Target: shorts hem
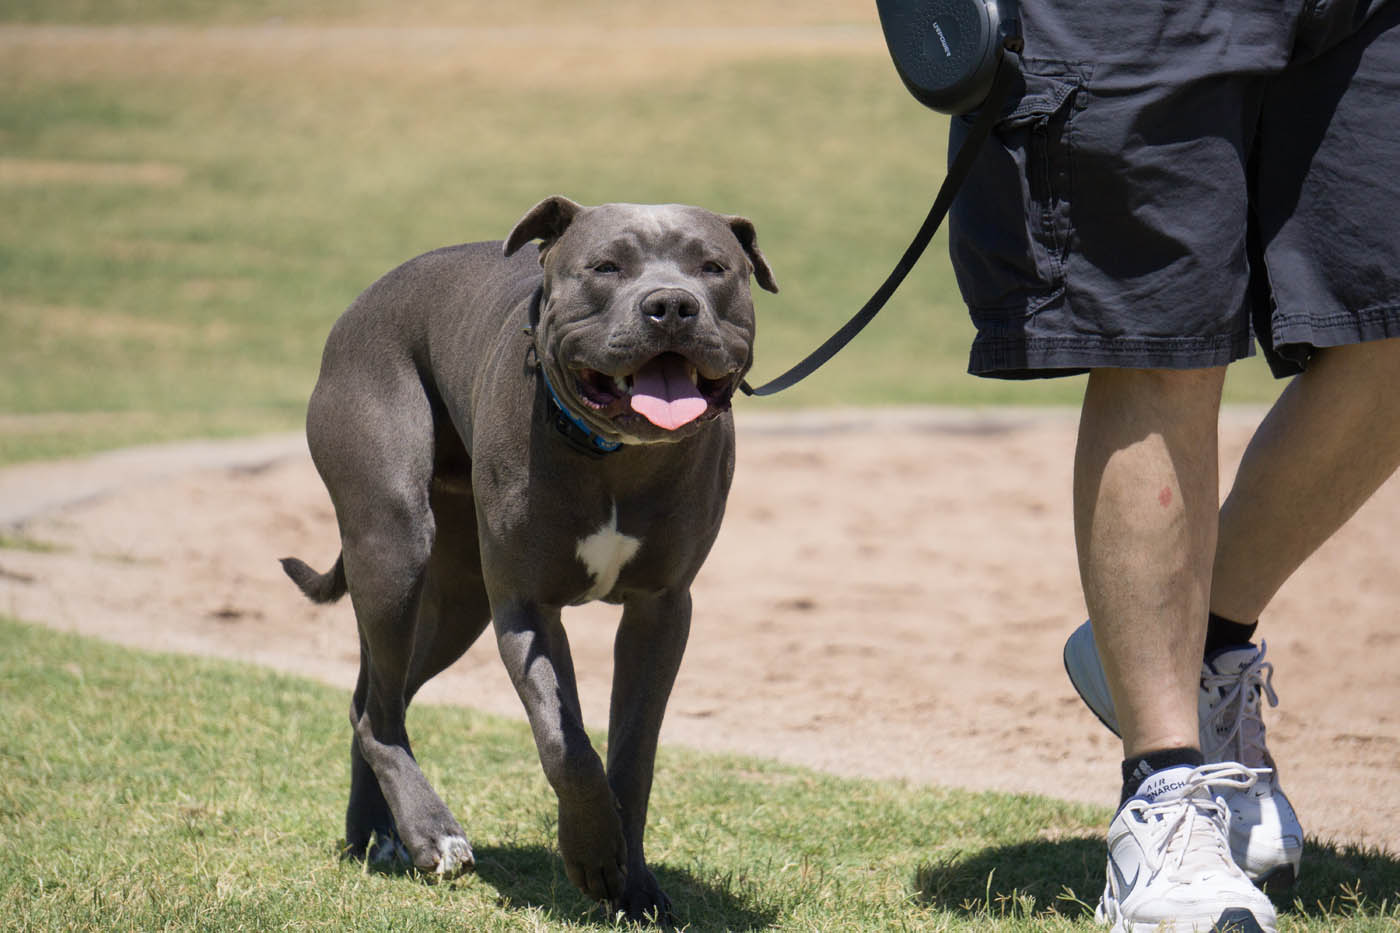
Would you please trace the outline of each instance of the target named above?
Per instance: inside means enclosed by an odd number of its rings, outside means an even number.
[[[1378,340],[1400,338],[1400,305],[1369,309],[1355,314],[1342,312],[1316,318],[1275,313],[1273,324],[1274,345],[1264,350],[1275,377],[1284,378],[1303,372],[1311,356],[1318,349],[1350,345]]]
[[[1254,354],[1254,343],[1248,332],[1214,339],[1045,337],[1025,339],[975,339],[967,367],[970,374],[991,378],[1014,379],[1049,378],[1080,374],[1096,368],[1151,369],[1202,369],[1223,366]]]
[[[1372,308],[1356,313],[1343,312],[1315,318],[1302,315],[1292,315],[1275,312],[1272,323],[1275,343],[1280,346],[1307,344],[1317,347],[1339,346],[1395,337],[1400,337],[1400,305]]]

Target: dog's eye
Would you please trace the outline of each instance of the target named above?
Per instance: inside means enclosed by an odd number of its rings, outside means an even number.
[[[716,261],[711,260],[704,263],[701,270],[704,274],[711,275],[724,275],[728,270],[724,265]]]
[[[594,263],[590,268],[595,274],[605,275],[614,275],[620,273],[621,269],[619,265],[611,261],[605,260]]]

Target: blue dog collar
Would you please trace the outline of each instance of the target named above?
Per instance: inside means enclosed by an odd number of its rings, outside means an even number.
[[[565,406],[550,381],[542,364],[538,370],[548,392],[552,408],[552,420],[557,428],[569,440],[589,453],[604,454],[615,452],[624,446],[619,442],[609,441],[587,427],[585,423]]]

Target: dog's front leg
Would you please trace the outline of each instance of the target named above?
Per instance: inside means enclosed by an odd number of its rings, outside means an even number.
[[[671,904],[645,863],[643,840],[659,732],[666,706],[687,643],[692,606],[688,589],[653,597],[628,599],[614,645],[614,677],[611,701],[608,756],[608,779],[621,807],[628,857],[627,887],[613,905],[632,919],[666,920]]]
[[[625,889],[627,854],[621,818],[602,763],[584,729],[571,656],[559,612],[519,603],[492,608],[500,654],[525,708],[546,777],[557,794],[559,810],[559,845],[568,878],[583,892],[600,901],[615,901]]]

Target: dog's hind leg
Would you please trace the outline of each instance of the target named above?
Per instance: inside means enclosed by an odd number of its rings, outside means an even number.
[[[422,636],[433,637],[432,633],[418,632],[428,557],[397,532],[392,536],[403,543],[400,549],[371,548],[362,557],[353,546],[346,546],[346,569],[366,656],[364,693],[351,712],[357,749],[372,771],[392,813],[398,837],[417,869],[451,877],[475,866],[472,852],[462,829],[423,775],[412,753],[404,719],[409,699],[420,680],[413,675],[414,659]],[[381,520],[391,524],[401,517]]]
[[[437,519],[437,532],[419,600],[412,656],[404,689],[405,708],[423,685],[462,656],[490,623],[490,609],[480,572],[475,533],[475,517],[470,496],[447,497],[434,490],[433,509]],[[347,811],[347,842],[350,855],[384,865],[396,860],[413,861],[400,840],[395,822],[378,780],[364,756],[357,733],[352,743],[352,776],[350,802]],[[362,662],[355,709],[363,709],[368,686],[368,667]],[[371,837],[379,840],[371,850]],[[470,850],[460,854],[470,858]]]
[[[462,829],[427,781],[412,754],[405,722],[419,610],[436,531],[430,500],[434,453],[432,409],[416,372],[382,359],[375,370],[324,368],[308,413],[308,436],[313,456],[331,495],[340,525],[343,567],[361,638],[361,672],[352,704],[352,792],[347,814],[347,843],[352,850],[364,847],[370,833],[382,835],[386,827],[419,869],[450,877],[474,866],[473,857]],[[387,828],[381,798],[393,819]]]
[[[413,661],[404,692],[406,707],[423,684],[463,655],[490,623],[489,605],[478,580],[473,588],[470,577],[430,569],[421,598]],[[378,780],[364,756],[357,734],[351,741],[351,788],[346,820],[347,854],[382,865],[413,861],[400,839],[393,816]],[[354,708],[363,710],[368,686],[367,665],[362,661]],[[438,563],[436,546],[433,563]]]

